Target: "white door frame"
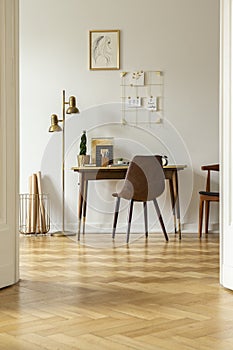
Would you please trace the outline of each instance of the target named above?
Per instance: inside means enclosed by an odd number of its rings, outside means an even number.
[[[233,0],[221,0],[220,3],[221,7],[220,8],[220,171],[220,225],[220,283],[225,287],[233,290],[233,125],[232,120],[233,98],[233,79],[232,62],[233,56],[232,52],[233,48],[233,13]]]
[[[19,73],[18,64],[19,66],[18,43],[19,23],[18,19],[19,13],[19,0],[0,0],[0,288],[11,285],[17,282],[19,278],[19,260],[18,237],[18,206],[19,174],[19,119],[18,115],[19,105],[19,88],[18,90],[19,83],[18,79]]]

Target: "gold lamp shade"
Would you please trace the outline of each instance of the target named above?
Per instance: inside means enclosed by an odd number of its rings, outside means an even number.
[[[56,114],[52,114],[51,117],[51,125],[49,129],[49,132],[57,132],[62,131],[62,129],[58,124],[59,120],[58,122],[58,118]]]
[[[69,99],[69,107],[66,112],[68,114],[73,114],[80,113],[78,108],[76,106],[76,98],[73,96],[72,95]]]

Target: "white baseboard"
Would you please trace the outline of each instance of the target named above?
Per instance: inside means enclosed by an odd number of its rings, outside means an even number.
[[[85,229],[86,233],[112,233],[112,226],[107,226],[106,223],[86,223]],[[193,223],[189,224],[185,223],[181,225],[182,233],[198,233],[198,223]],[[131,233],[144,233],[144,224],[140,224],[134,223],[131,227]],[[78,228],[78,224],[76,223],[65,224],[65,230],[71,232],[76,233]],[[117,233],[125,233],[127,229],[126,223],[119,222],[117,228]],[[209,232],[219,232],[219,223],[213,223],[209,225]],[[154,225],[151,227],[149,227],[149,231],[161,231],[161,227],[158,225]],[[51,225],[51,232],[57,231],[61,229],[60,225]],[[168,233],[173,233],[174,231],[173,227],[170,223],[167,227],[165,222],[165,225]]]
[[[228,289],[233,290],[233,266],[229,266],[225,264],[223,264],[222,267],[221,279],[221,283],[224,287]]]
[[[190,223],[185,223],[181,225],[182,232],[187,233],[197,233],[198,231],[198,225],[197,223],[193,223],[189,224]],[[210,223],[208,228],[209,232],[213,232],[215,233],[219,232],[219,224],[217,223]],[[204,230],[204,224],[203,226],[203,232]]]

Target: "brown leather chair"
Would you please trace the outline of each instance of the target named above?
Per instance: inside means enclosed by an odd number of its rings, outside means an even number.
[[[209,213],[209,206],[210,202],[219,202],[219,192],[212,192],[210,189],[211,175],[211,171],[219,171],[219,164],[216,164],[212,165],[206,165],[201,167],[202,170],[207,171],[206,189],[205,191],[201,191],[199,192],[200,196],[199,211],[199,236],[201,239],[202,233],[203,212],[203,207],[205,203],[205,231],[206,235],[208,233]]]
[[[140,155],[134,157],[130,163],[122,190],[118,193],[113,193],[113,196],[117,198],[115,208],[112,237],[115,238],[116,229],[121,197],[130,201],[129,213],[128,220],[127,237],[126,241],[129,242],[130,231],[134,202],[142,202],[144,210],[145,232],[145,236],[148,237],[147,207],[147,201],[153,201],[165,238],[168,242],[168,237],[160,211],[156,198],[162,194],[165,188],[165,181],[164,172],[162,166],[162,156],[138,156]]]

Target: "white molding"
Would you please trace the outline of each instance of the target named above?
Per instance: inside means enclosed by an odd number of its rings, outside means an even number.
[[[220,283],[227,288],[233,289],[233,257],[232,253],[233,243],[233,172],[232,168],[233,160],[233,126],[232,119],[233,99],[232,94],[233,90],[232,85],[233,77],[232,66],[231,62],[233,57],[232,52],[233,44],[232,46],[233,32],[232,21],[233,17],[232,13],[233,7],[233,0],[221,0],[220,15],[220,105],[219,109],[220,117],[220,191],[221,194],[220,199]]]
[[[229,289],[233,290],[233,268],[231,266],[223,264],[222,269],[222,280],[221,282],[224,287]]]
[[[6,62],[6,25],[5,21],[6,15],[6,7],[5,1],[0,0],[0,31],[1,35],[0,48],[0,64],[1,70],[0,68],[1,73],[0,86],[0,116],[1,114],[0,123],[0,162],[1,166],[0,181],[0,194],[1,192],[0,201],[0,225],[6,224],[6,177],[6,168],[7,170],[6,161],[6,127],[6,68],[5,70]]]
[[[106,227],[106,225],[99,223],[94,223],[88,224],[88,222],[87,221],[85,231],[88,233],[111,233],[112,231],[112,227]],[[181,227],[183,235],[188,234],[196,234],[198,238],[198,232],[197,223],[192,223],[190,224],[182,224],[182,227]],[[134,223],[131,228],[131,232],[134,233],[144,233],[144,224],[136,224]],[[213,224],[213,223],[209,225],[209,234],[214,233],[218,233],[219,231],[219,224],[217,223]],[[67,231],[72,232],[76,232],[77,230],[78,224],[76,223],[72,223],[70,224],[66,224],[65,227]],[[119,222],[119,224],[117,228],[117,232],[121,233],[125,233],[127,229],[127,223],[125,223]],[[149,232],[162,232],[160,227],[161,226],[157,225],[150,228],[149,227]],[[62,226],[59,224],[55,225],[53,224],[49,233],[51,233],[57,231],[57,227],[58,227]],[[175,233],[174,232],[173,228],[169,227],[167,228],[165,222],[165,226],[169,235],[173,235]]]

